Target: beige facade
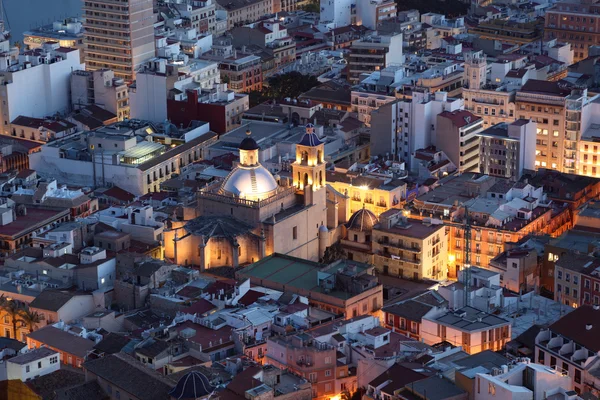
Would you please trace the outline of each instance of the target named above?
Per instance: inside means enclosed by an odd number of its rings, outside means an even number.
[[[480,139],[478,134],[483,128],[483,120],[467,111],[460,110],[451,112],[446,111],[438,115],[437,120],[436,145],[438,149],[443,150],[451,161],[455,164],[460,172],[478,172],[480,159],[479,148],[479,143]]]
[[[71,99],[74,109],[78,109],[93,104],[97,105],[117,115],[118,122],[130,118],[130,110],[128,88],[123,79],[119,78],[115,78],[115,73],[111,70],[101,69],[94,71],[73,71],[71,78]]]
[[[235,27],[256,21],[262,17],[274,13],[274,0],[222,0],[217,0],[217,8],[226,11],[227,15],[227,31]]]
[[[422,221],[405,218],[401,210],[390,210],[380,216],[380,223],[374,227],[372,240],[373,260],[375,266],[381,273],[413,279],[427,279],[442,280],[447,278],[448,244],[448,234],[444,225],[435,225]]]
[[[86,46],[85,52],[86,70],[110,69],[115,72],[115,76],[123,79],[128,82],[135,80],[135,71],[147,60],[155,56],[153,0],[85,0],[83,6],[84,27],[85,31],[84,42]]]
[[[197,265],[204,269],[226,265],[235,266],[255,262],[274,252],[316,261],[323,254],[328,243],[328,235],[324,232],[323,240],[319,240],[319,229],[327,224],[325,163],[323,159],[324,145],[315,134],[313,125],[307,125],[307,132],[301,142],[296,145],[296,161],[292,166],[293,180],[276,179],[258,161],[258,145],[250,136],[243,140],[240,146],[240,164],[224,180],[202,190],[198,198],[197,218],[186,223],[173,223],[172,228],[165,232],[165,256],[185,265]]]

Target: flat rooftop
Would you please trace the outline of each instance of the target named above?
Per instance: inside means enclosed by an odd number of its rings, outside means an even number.
[[[318,284],[318,272],[325,272],[333,274],[347,266],[348,261],[333,264],[329,266],[322,264],[298,258],[282,255],[276,253],[257,262],[249,266],[238,272],[241,276],[270,281],[279,284],[297,288],[303,290],[317,292],[325,294],[341,299],[348,299],[354,296],[353,294],[336,290],[333,290],[327,293]],[[356,263],[351,264],[357,268],[357,274],[361,273],[369,268],[368,264]]]
[[[56,218],[58,218],[61,214],[68,213],[68,209],[60,210],[54,210],[35,208],[29,206],[27,209],[27,215],[18,215],[14,221],[6,225],[0,227],[0,235],[5,236],[14,236],[22,232],[35,230],[39,226],[47,224],[44,222]]]

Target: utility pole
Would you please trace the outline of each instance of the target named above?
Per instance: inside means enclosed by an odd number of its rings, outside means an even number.
[[[471,280],[470,282],[471,275],[471,271],[470,269],[471,265],[470,261],[471,255],[471,251],[470,247],[471,243],[471,224],[469,216],[469,211],[467,206],[465,206],[465,224],[464,228],[465,236],[464,261],[463,268],[464,298],[464,306],[469,306],[470,300],[470,293]]]

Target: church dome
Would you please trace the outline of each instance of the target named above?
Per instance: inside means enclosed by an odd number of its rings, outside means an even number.
[[[189,400],[198,399],[209,396],[214,390],[206,376],[198,371],[191,371],[180,378],[176,386],[168,394],[175,399]]]
[[[257,143],[250,135],[250,131],[246,131],[247,137],[242,140],[239,147],[240,150],[244,150],[249,151],[256,150],[260,149]]]
[[[305,146],[311,147],[315,147],[323,143],[315,132],[315,128],[314,125],[310,123],[306,125],[306,130],[304,135],[298,144]]]
[[[350,218],[347,224],[347,228],[350,230],[361,231],[371,231],[375,225],[379,222],[378,219],[374,213],[367,209],[363,208],[354,213]]]
[[[221,187],[221,191],[227,194],[251,200],[262,200],[274,194],[278,187],[278,183],[270,172],[261,164],[251,167],[239,166],[232,171],[225,179]]]

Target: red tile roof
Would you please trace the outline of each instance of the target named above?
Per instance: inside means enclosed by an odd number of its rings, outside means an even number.
[[[446,111],[439,114],[441,117],[449,119],[459,128],[461,128],[474,123],[481,120],[481,117],[479,117],[466,110],[459,110],[451,112]]]

